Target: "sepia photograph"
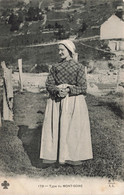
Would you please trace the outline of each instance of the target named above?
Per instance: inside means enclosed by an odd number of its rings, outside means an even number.
[[[0,195],[111,195],[124,195],[124,87],[124,0],[0,0]]]

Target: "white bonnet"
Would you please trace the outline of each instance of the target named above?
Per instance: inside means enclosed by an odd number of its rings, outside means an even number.
[[[74,43],[70,40],[69,39],[67,40],[63,40],[58,43],[58,44],[62,44],[70,51],[71,51],[72,54],[75,54],[75,50],[76,50]]]

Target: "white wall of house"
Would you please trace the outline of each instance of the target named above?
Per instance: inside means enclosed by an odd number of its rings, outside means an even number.
[[[124,41],[116,40],[109,40],[109,41],[108,45],[111,50],[114,51],[123,51],[124,49]]]
[[[124,41],[121,41],[120,44],[120,50],[122,50],[123,52],[124,48]]]
[[[118,17],[116,15],[112,15],[109,19],[102,24],[100,30],[100,38],[101,40],[108,39],[124,39],[124,21],[123,21]]]

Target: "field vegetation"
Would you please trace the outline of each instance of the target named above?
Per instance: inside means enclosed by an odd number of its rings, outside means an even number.
[[[122,95],[117,94],[106,96],[96,98],[96,97],[89,95],[88,94],[86,99],[88,106],[91,126],[91,130],[93,151],[93,155],[94,155],[92,160],[84,161],[82,165],[77,167],[63,166],[59,166],[58,168],[52,167],[43,170],[41,167],[43,161],[39,158],[40,146],[40,142],[42,131],[42,126],[44,115],[47,98],[48,97],[46,93],[36,94],[29,93],[25,93],[21,94],[16,92],[14,99],[14,123],[5,121],[1,130],[0,131],[0,162],[1,164],[0,171],[11,175],[20,174],[25,174],[32,177],[68,175],[68,176],[75,175],[80,176],[97,177],[112,178],[110,179],[124,180],[124,162],[123,148],[124,146],[123,121],[122,116],[116,105],[112,106],[112,102],[114,103],[118,99],[122,100]]]
[[[93,5],[91,1],[85,1],[81,0],[76,2],[74,1],[69,9],[62,10],[63,1],[47,2],[46,0],[40,9],[31,5],[20,4],[14,9],[18,8],[17,11],[10,9],[4,9],[1,14],[0,27],[1,31],[0,42],[0,47],[5,47],[35,44],[39,43],[48,42],[55,40],[67,38],[71,35],[76,35],[79,37],[86,37],[90,36],[99,35],[99,31],[100,25],[114,13],[117,5],[121,3],[121,1],[107,1],[109,2],[103,1],[94,1]],[[44,20],[44,13],[47,17],[46,25],[42,25]],[[48,7],[54,3],[54,9],[48,9]],[[47,34],[42,33],[44,29],[48,30]],[[60,36],[56,36],[56,32],[55,34],[54,31],[58,31],[59,35]],[[70,29],[68,36],[67,36],[66,32]],[[74,8],[75,4],[79,9]],[[58,23],[59,28],[54,24]],[[53,34],[49,31],[53,30]],[[22,25],[22,27],[19,26]]]
[[[34,70],[34,72],[44,72],[44,66],[46,66],[46,72],[48,71],[47,66],[56,63],[60,60],[59,58],[58,51],[58,47],[56,43],[55,45],[51,45],[36,47],[15,47],[3,49],[0,50],[0,61],[6,61],[6,64],[14,70],[12,71],[17,71],[17,60],[20,58],[22,58],[23,62],[23,71],[26,72],[30,71],[31,67],[36,64],[37,64],[39,68]],[[79,55],[79,62],[83,63],[85,66],[91,59],[94,60],[99,60],[103,58],[106,59],[110,59],[110,58],[112,54],[110,53],[104,53],[103,51],[99,50],[100,47],[101,49],[101,43],[98,41],[100,40],[89,40],[84,42],[80,41],[77,41],[75,42],[77,50],[77,52]],[[27,64],[29,67],[29,69],[26,69]],[[87,47],[88,44],[89,46],[90,44],[91,48]],[[95,49],[96,46],[99,49],[97,50]],[[82,45],[83,42],[86,45]]]
[[[76,175],[92,177],[97,176],[120,180],[124,180],[124,157],[123,153],[124,145],[123,118],[124,120],[124,108],[123,95],[118,93],[111,93],[100,97],[96,97],[88,94],[86,100],[88,105],[91,127],[93,151],[94,156],[92,160],[84,161],[82,166],[76,167],[75,168],[68,166],[59,166],[58,168],[50,167],[44,171],[41,167],[42,162],[39,158],[40,144],[40,139],[42,131],[42,125],[44,117],[45,108],[48,96],[46,92],[37,94],[25,92],[21,93],[17,90],[14,94],[14,122],[3,121],[3,125],[0,130],[0,173],[13,175],[24,174],[34,177],[62,175]],[[15,32],[10,31],[11,25],[0,21],[0,29],[1,33],[0,38],[0,61],[5,61],[8,68],[12,68],[13,72],[18,70],[18,59],[22,58],[23,66],[23,72],[29,72],[36,63],[37,67],[33,70],[35,73],[48,72],[50,66],[58,62],[59,60],[57,44],[37,47],[36,44],[43,43],[48,43],[52,41],[57,42],[55,41],[63,37],[60,37],[53,32],[50,32],[53,27],[53,23],[49,20],[60,19],[68,19],[63,30],[71,29],[69,34],[78,36],[75,42],[80,62],[84,65],[88,65],[90,60],[96,61],[99,60],[108,60],[111,56],[110,52],[106,53],[100,50],[103,43],[98,40],[86,40],[82,42],[79,38],[97,35],[99,35],[99,27],[114,11],[120,1],[111,0],[106,2],[94,0],[94,5],[92,5],[92,1],[74,0],[75,6],[71,8],[61,12],[62,1],[58,0],[55,1],[55,9],[51,10],[48,10],[48,5],[54,1],[46,0],[43,6],[47,14],[48,20],[43,30],[41,26],[42,21],[26,21],[23,29]],[[2,109],[2,96],[0,96],[0,109]],[[54,21],[55,24],[62,25],[62,22]],[[52,25],[50,29],[48,29],[48,25]],[[81,1],[84,6],[80,7]],[[45,34],[42,30],[49,32]],[[78,5],[79,3],[79,9],[76,9]],[[0,87],[0,94],[2,94]],[[57,29],[55,27],[53,31]],[[34,47],[30,45],[36,45]]]

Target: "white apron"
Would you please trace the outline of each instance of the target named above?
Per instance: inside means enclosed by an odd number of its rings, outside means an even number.
[[[64,163],[67,161],[80,161],[90,159],[94,156],[92,156],[92,151],[91,138],[88,111],[84,96],[83,95],[79,95],[77,96],[70,96],[72,97],[67,96],[59,102],[55,102],[55,100],[49,99],[48,99],[46,108],[44,121],[43,124],[41,140],[41,145],[40,158],[53,161],[59,160],[59,163]]]

